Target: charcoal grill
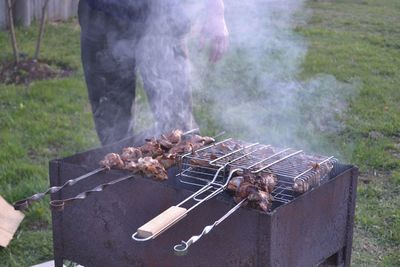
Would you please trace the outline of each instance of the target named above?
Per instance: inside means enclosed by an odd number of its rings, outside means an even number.
[[[350,262],[358,170],[354,166],[341,164],[331,157],[308,155],[300,150],[275,148],[271,146],[228,139],[198,151],[194,154],[183,155],[180,166],[169,170],[169,181],[157,182],[137,174],[99,193],[95,193],[86,199],[65,207],[63,212],[52,211],[55,265],[62,266],[63,260],[69,260],[85,266],[273,266],[315,266],[319,264],[328,264],[336,266],[349,266]],[[254,171],[273,172],[279,176],[278,184],[272,193],[274,200],[271,212],[265,213],[252,209],[240,208],[224,190],[215,193],[234,169],[250,169]],[[140,135],[103,148],[92,150],[62,159],[50,161],[50,182],[52,186],[61,186],[70,179],[97,168],[97,163],[107,152],[120,151],[122,147],[142,144],[144,136]],[[194,191],[209,184],[214,178],[215,186],[193,201],[202,204],[191,210],[191,214],[155,238],[144,242],[136,242],[130,237],[137,228],[171,206],[193,195]],[[112,170],[107,172],[100,172],[72,187],[68,187],[52,195],[52,201],[69,198],[103,183],[107,183],[127,175],[124,171]],[[321,179],[314,189],[300,195],[292,190],[294,181],[298,179],[308,180],[315,170],[307,164],[298,164],[311,161],[319,163],[332,162],[333,170]],[[211,160],[205,156],[208,150],[226,142],[241,142],[242,152],[222,153]],[[186,256],[177,258],[172,248],[182,240],[200,233],[193,241],[202,236],[202,240],[192,247]],[[208,235],[202,235],[209,231],[210,227],[203,229],[207,225],[219,228]],[[208,160],[208,165],[193,164],[194,160]],[[261,157],[257,151],[269,151],[270,155]]]

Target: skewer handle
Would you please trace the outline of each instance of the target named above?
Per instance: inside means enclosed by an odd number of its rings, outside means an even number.
[[[49,188],[45,191],[40,193],[37,193],[27,198],[14,202],[13,205],[15,210],[25,210],[33,203],[39,201],[44,197],[49,194],[53,194],[63,189],[64,188],[72,186],[80,181],[85,179],[93,175],[105,170],[105,169],[106,168],[102,167],[94,170],[78,177],[74,179],[71,179],[65,182],[63,185],[59,186],[54,186]]]
[[[195,243],[205,235],[212,231],[215,227],[227,218],[242,206],[242,204],[248,199],[243,199],[230,210],[226,213],[218,220],[213,223],[213,224],[205,226],[201,234],[192,236],[191,238],[186,241],[181,241],[181,244],[175,245],[174,248],[175,255],[179,256],[183,256],[186,255],[190,246]]]
[[[172,226],[185,217],[187,213],[187,209],[182,207],[172,206],[166,210],[142,226],[138,228],[137,232],[131,237],[137,241],[143,241],[148,240],[157,236]]]

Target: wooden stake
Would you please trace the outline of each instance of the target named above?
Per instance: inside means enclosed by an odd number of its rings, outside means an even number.
[[[42,13],[40,25],[39,34],[36,45],[35,53],[34,58],[35,59],[37,60],[39,58],[41,42],[42,42],[44,32],[44,28],[47,15],[47,8],[49,1],[50,0],[46,0],[44,4],[42,9]]]
[[[13,51],[15,63],[18,63],[19,61],[19,52],[17,44],[16,36],[15,32],[13,15],[12,8],[12,1],[10,0],[5,0],[7,5],[8,14],[9,24],[10,30],[11,40]]]

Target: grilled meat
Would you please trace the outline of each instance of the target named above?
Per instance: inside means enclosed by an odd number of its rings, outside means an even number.
[[[206,136],[194,135],[189,139],[189,143],[190,142],[194,144],[198,143],[202,143],[203,145],[207,145],[212,143],[215,142],[215,139],[211,137]]]
[[[190,164],[195,166],[202,167],[211,167],[211,166],[208,160],[198,159],[190,159]]]
[[[124,167],[124,163],[121,158],[119,154],[115,153],[110,153],[106,155],[102,161],[100,161],[100,165],[104,167],[109,170],[109,169],[114,168],[122,169]]]
[[[204,137],[197,135],[195,135],[186,141],[182,141],[183,132],[180,130],[174,130],[166,135],[162,135],[159,139],[154,138],[146,139],[146,143],[140,147],[127,147],[123,149],[121,155],[114,153],[107,154],[100,164],[108,169],[113,168],[127,170],[135,173],[137,172],[141,172],[148,176],[152,176],[157,180],[164,180],[168,178],[166,169],[167,169],[177,164],[178,155],[191,152],[215,140],[210,137]]]
[[[248,205],[253,208],[260,209],[266,212],[271,207],[273,198],[272,197],[269,192],[266,192],[259,189],[258,186],[246,181],[245,181],[240,184],[240,185],[238,189],[236,190],[236,194],[234,198],[237,203],[244,199],[248,198]]]
[[[177,144],[181,142],[183,132],[181,130],[175,129],[177,130],[174,130],[170,133],[165,136],[163,137],[172,144]]]
[[[121,159],[126,162],[135,162],[140,158],[143,156],[142,152],[140,149],[133,147],[127,147],[122,149]]]
[[[145,175],[149,176],[153,176],[156,180],[162,181],[168,179],[168,177],[167,173],[165,169],[160,163],[158,160],[154,159],[151,157],[145,157],[139,159],[137,164],[140,171],[142,171]]]
[[[169,150],[167,154],[167,158],[177,158],[175,157],[179,154],[183,154],[188,153],[193,151],[193,147],[192,143],[186,141],[178,144]]]
[[[230,180],[228,184],[227,189],[232,191],[236,191],[244,181],[244,180],[243,176],[238,176],[234,177]]]
[[[155,138],[150,138],[152,139],[147,139],[145,144],[139,148],[144,156],[147,157],[156,157],[162,155],[164,152],[160,144]]]
[[[261,172],[258,176],[257,182],[263,190],[264,191],[271,193],[275,187],[277,183],[277,178],[274,174],[263,172]]]
[[[273,198],[272,197],[269,193],[263,191],[257,190],[257,192],[253,192],[246,198],[249,200],[249,204],[252,206],[257,208],[258,207],[262,210],[266,212],[268,211],[268,210],[271,206]]]
[[[127,170],[131,172],[136,173],[140,171],[138,164],[138,162],[131,161],[127,161],[129,162],[126,162],[123,169],[126,170]]]
[[[167,158],[165,154],[161,156],[159,156],[156,158],[165,169],[167,169],[177,164],[178,163],[176,158]]]
[[[258,174],[253,174],[250,170],[246,170],[241,172],[241,176],[237,176],[232,178],[228,184],[227,189],[235,192],[235,196],[234,198],[237,203],[244,199],[248,198],[248,205],[254,208],[257,208],[266,211],[271,207],[272,201],[272,197],[270,193],[272,192],[277,183],[277,178],[274,174],[266,173],[262,172]]]
[[[248,170],[245,170],[243,173],[244,182],[245,181],[249,182],[257,186],[260,190],[265,191],[271,193],[275,187],[277,183],[277,179],[276,175],[272,174],[273,173],[262,172],[255,174]]]
[[[247,198],[250,194],[259,192],[258,191],[258,187],[250,182],[245,181],[243,182],[242,182],[236,191],[236,196],[240,198],[241,199]]]
[[[163,134],[160,139],[158,141],[162,149],[167,150],[171,149],[174,145],[174,144],[169,141]]]
[[[307,192],[310,188],[310,183],[308,181],[300,179],[296,179],[294,183],[293,188],[294,191],[299,193],[303,193]]]

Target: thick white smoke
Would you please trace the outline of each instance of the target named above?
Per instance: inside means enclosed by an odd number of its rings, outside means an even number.
[[[333,76],[326,74],[319,74],[307,81],[300,80],[299,75],[308,50],[307,40],[295,31],[296,26],[306,23],[311,14],[305,7],[305,0],[225,0],[225,15],[230,34],[230,48],[222,61],[215,64],[208,63],[207,51],[198,51],[198,44],[202,16],[201,11],[202,1],[185,1],[182,7],[182,1],[160,1],[157,15],[149,20],[153,23],[144,34],[144,40],[151,40],[160,33],[170,29],[162,27],[174,20],[179,25],[191,18],[193,23],[191,33],[186,36],[189,46],[189,58],[192,66],[190,78],[194,94],[195,116],[202,129],[207,129],[210,134],[223,130],[227,131],[229,135],[255,141],[277,145],[291,146],[323,152],[336,152],[333,145],[329,147],[322,147],[318,137],[339,132],[343,129],[343,115],[349,101],[356,91],[357,83],[348,84],[337,81]],[[143,45],[137,56],[140,72],[147,71],[148,83],[153,85],[155,91],[171,87],[174,83],[183,81],[175,63],[167,61],[174,52],[173,41],[165,34],[164,44],[160,41],[156,43],[148,42]],[[145,94],[138,94],[136,109],[136,118],[139,122],[136,126],[147,126],[151,124],[152,118],[149,107],[142,101]],[[162,111],[164,119],[173,121],[180,117],[185,117],[185,111],[180,115],[170,110],[167,103]],[[122,42],[114,51],[122,56],[131,53],[132,46]],[[164,101],[179,103],[179,100],[170,94]],[[174,14],[185,14],[185,17],[174,17]],[[158,74],[167,72],[167,76]],[[150,60],[153,65],[145,63]],[[161,61],[155,64],[157,58]]]
[[[321,147],[317,138],[326,134],[339,133],[343,128],[343,116],[348,102],[355,93],[357,84],[348,84],[337,81],[332,75],[320,74],[307,81],[301,81],[298,77],[308,49],[306,39],[294,31],[296,26],[307,21],[311,12],[304,7],[304,0],[252,0],[248,1],[230,0],[225,2],[227,23],[230,33],[230,49],[224,60],[215,66],[211,66],[203,55],[192,49],[193,74],[192,78],[195,91],[196,108],[201,125],[209,127],[218,127],[227,131],[231,134],[249,140],[327,152],[337,153],[333,147]],[[210,118],[203,114],[209,114]]]

